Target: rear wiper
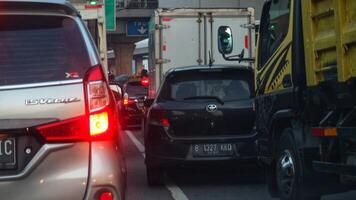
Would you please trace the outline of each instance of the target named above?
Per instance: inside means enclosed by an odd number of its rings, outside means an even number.
[[[217,101],[221,104],[224,105],[224,101],[222,101],[219,97],[215,96],[193,96],[191,97],[187,97],[183,99],[185,100],[200,99],[213,99]]]

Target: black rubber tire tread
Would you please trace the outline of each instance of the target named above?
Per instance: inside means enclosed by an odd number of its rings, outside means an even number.
[[[310,195],[305,194],[302,188],[303,176],[303,171],[306,170],[302,168],[302,162],[294,142],[293,133],[291,128],[286,128],[288,129],[284,129],[282,133],[278,144],[277,145],[277,153],[276,151],[277,158],[276,163],[277,161],[276,168],[276,177],[278,173],[277,171],[277,167],[281,154],[285,150],[289,150],[295,163],[295,176],[297,180],[295,181],[293,185],[291,194],[288,196],[284,194],[280,191],[279,185],[277,180],[277,189],[279,196],[281,200],[320,200],[321,196],[317,194],[308,194]]]

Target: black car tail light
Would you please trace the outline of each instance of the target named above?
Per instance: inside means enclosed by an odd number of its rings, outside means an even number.
[[[149,86],[150,82],[149,78],[145,76],[144,75],[141,79],[141,81],[140,81],[142,86],[147,87]]]
[[[166,113],[164,109],[160,106],[156,104],[157,105],[152,106],[151,110],[150,111],[149,117],[152,124],[161,126],[168,127],[170,126],[170,122],[166,115]]]

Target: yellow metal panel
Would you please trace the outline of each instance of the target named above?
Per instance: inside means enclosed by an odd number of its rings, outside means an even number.
[[[258,70],[258,67],[255,67],[255,77],[256,75],[255,82],[257,91],[262,90],[262,94],[270,94],[274,92],[279,92],[288,89],[283,87],[283,79],[286,75],[290,75],[292,78],[292,50],[291,45],[293,37],[293,23],[294,9],[293,11],[294,5],[293,0],[290,1],[291,8],[290,8],[288,32],[282,42],[277,49],[262,68]],[[259,59],[256,59],[256,66],[260,66]],[[258,58],[259,50],[256,51],[257,58]],[[261,41],[258,40],[258,46]],[[279,65],[282,68],[278,69]]]
[[[311,19],[312,11],[312,7],[311,1],[304,1],[302,0],[302,15],[304,39],[305,55],[306,72],[307,78],[307,84],[310,85],[314,85],[316,84],[316,80],[317,78],[315,72],[314,74],[315,58],[316,54],[314,50],[314,45],[313,43],[315,35],[311,34],[313,31],[312,17]]]
[[[338,9],[338,17],[337,19],[339,23],[338,52],[339,71],[338,78],[341,82],[347,81],[350,77],[355,77],[356,63],[356,4],[356,0],[335,0],[336,6]]]
[[[356,72],[356,0],[302,0],[304,39],[306,66],[307,84],[310,86],[316,85],[328,79],[336,79],[341,82],[344,82],[355,76]]]

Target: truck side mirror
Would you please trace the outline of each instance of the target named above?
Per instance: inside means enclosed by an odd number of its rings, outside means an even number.
[[[233,40],[232,31],[230,27],[228,26],[220,26],[218,30],[218,48],[220,53],[225,55],[227,54],[231,54],[233,50]]]

